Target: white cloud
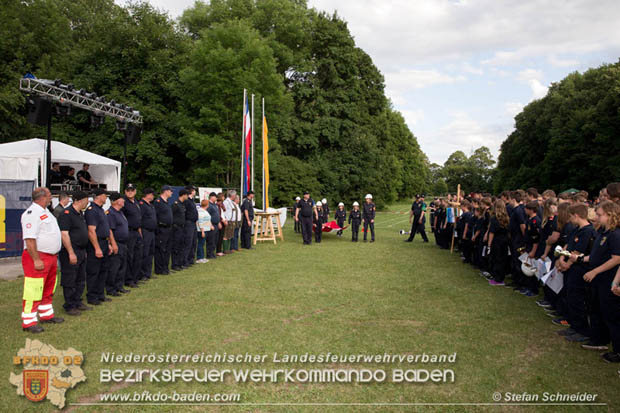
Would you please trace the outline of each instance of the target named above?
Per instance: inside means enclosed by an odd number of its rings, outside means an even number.
[[[524,106],[522,103],[518,102],[505,102],[504,107],[505,115],[512,119],[513,118],[519,113],[523,110]]]
[[[573,59],[564,59],[560,58],[555,55],[550,55],[547,60],[552,66],[561,68],[564,67],[575,67],[579,65],[579,60]]]
[[[466,80],[465,76],[461,75],[454,76],[441,73],[435,70],[402,70],[404,71],[385,73],[386,85],[387,89],[395,89],[400,91],[407,90],[418,89],[440,84],[450,84],[464,81]]]
[[[412,132],[414,130],[414,126],[418,124],[420,121],[424,120],[425,115],[423,110],[419,109],[409,110],[405,109],[400,111],[404,118],[407,124]]]
[[[507,125],[499,125],[487,124],[473,118],[466,112],[459,111],[452,114],[450,121],[435,132],[425,136],[418,136],[418,140],[432,162],[443,163],[449,156],[453,152],[460,150],[468,154],[481,146],[488,146],[495,158],[497,158],[501,143],[506,137]]]
[[[543,97],[547,94],[548,87],[542,84],[541,79],[543,79],[543,75],[541,71],[535,69],[529,68],[518,72],[517,78],[520,82],[525,83],[529,85],[532,91],[532,99],[538,99]]]

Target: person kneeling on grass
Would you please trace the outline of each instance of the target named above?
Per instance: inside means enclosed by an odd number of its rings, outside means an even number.
[[[197,232],[197,263],[207,263],[208,261],[205,257],[205,247],[207,239],[208,232],[211,231],[211,217],[207,210],[209,203],[208,199],[203,199],[200,204],[200,208],[198,211],[198,221],[196,222]]]

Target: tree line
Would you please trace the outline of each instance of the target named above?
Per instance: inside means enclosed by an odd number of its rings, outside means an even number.
[[[40,78],[57,79],[139,109],[144,118],[144,129],[139,142],[128,146],[128,180],[143,186],[190,183],[230,188],[239,186],[241,138],[242,89],[246,88],[257,96],[255,118],[257,189],[261,172],[260,121],[260,98],[265,97],[270,143],[270,167],[272,204],[287,204],[304,189],[329,200],[350,202],[372,192],[380,206],[430,189],[429,163],[400,113],[394,110],[384,91],[384,78],[367,53],[357,47],[344,19],[308,8],[305,0],[217,0],[197,2],[176,21],[143,1],[120,6],[112,0],[9,0],[4,2],[0,25],[0,142],[45,136],[45,128],[28,124],[24,116],[24,96],[18,91],[18,80],[28,71]],[[53,122],[53,138],[116,159],[122,159],[124,137],[109,120],[98,129],[91,129],[88,113],[76,111],[69,119]]]

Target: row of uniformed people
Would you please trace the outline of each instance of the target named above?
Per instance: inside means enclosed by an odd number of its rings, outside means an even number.
[[[320,243],[322,238],[322,232],[323,224],[328,223],[329,213],[329,208],[326,199],[315,203],[307,190],[303,195],[303,199],[297,197],[296,202],[293,209],[295,222],[295,232],[299,230],[302,234],[303,244],[308,245],[312,244],[312,233],[314,228],[315,242]],[[366,200],[361,211],[357,201],[353,203],[353,208],[349,214],[348,222],[351,226],[352,236],[352,241],[357,243],[360,226],[363,220],[364,226],[364,241],[367,241],[368,228],[371,232],[371,242],[375,242],[374,222],[376,214],[376,207],[372,199],[372,194],[367,194],[365,198]],[[340,202],[334,216],[339,227],[343,228],[346,220],[347,214],[344,203]],[[337,232],[337,236],[342,236],[342,229]]]
[[[460,201],[459,206],[463,211],[456,224],[456,235],[463,261],[477,267],[492,286],[506,286],[528,297],[537,297],[542,286],[544,297],[535,302],[552,318],[553,323],[566,328],[557,332],[569,341],[580,343],[584,349],[607,351],[611,342],[611,350],[601,354],[606,362],[620,363],[620,183],[612,183],[602,190],[595,203],[588,203],[586,193],[556,195],[550,189],[539,195],[536,189],[505,191],[497,198],[474,196]],[[562,273],[564,287],[557,293],[546,285],[541,284],[531,268],[522,264],[523,253],[531,260],[551,260],[551,266]],[[437,214],[440,221],[449,203],[440,199]],[[557,245],[569,252],[570,256],[554,256]],[[506,276],[512,277],[512,283],[505,283]]]

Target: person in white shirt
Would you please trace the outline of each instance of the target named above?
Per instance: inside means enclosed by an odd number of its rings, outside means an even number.
[[[234,200],[237,194],[235,190],[228,190],[228,197],[224,201],[225,209],[223,213],[223,218],[226,220],[227,224],[224,230],[224,254],[229,254],[233,251],[231,247],[232,241],[234,237],[235,228],[237,216],[236,204],[235,204]]]
[[[233,205],[234,209],[232,213],[234,225],[234,235],[231,241],[231,251],[238,252],[240,251],[239,246],[239,238],[242,222],[242,218],[243,216],[239,205],[240,201],[238,194],[235,194],[233,200]]]
[[[62,243],[60,230],[56,218],[47,208],[51,202],[51,193],[46,187],[35,188],[32,194],[33,204],[21,215],[21,223],[24,242],[24,250],[22,256],[22,264],[24,272],[24,281],[22,319],[22,330],[34,333],[39,333],[45,330],[38,324],[37,315],[42,323],[61,323],[65,320],[59,317],[55,317],[52,304],[56,283],[58,256]]]
[[[205,257],[205,247],[207,236],[207,232],[211,231],[211,217],[207,210],[209,205],[209,201],[205,199],[201,201],[200,208],[198,211],[198,220],[196,221],[197,235],[197,263],[207,263],[208,261]]]

